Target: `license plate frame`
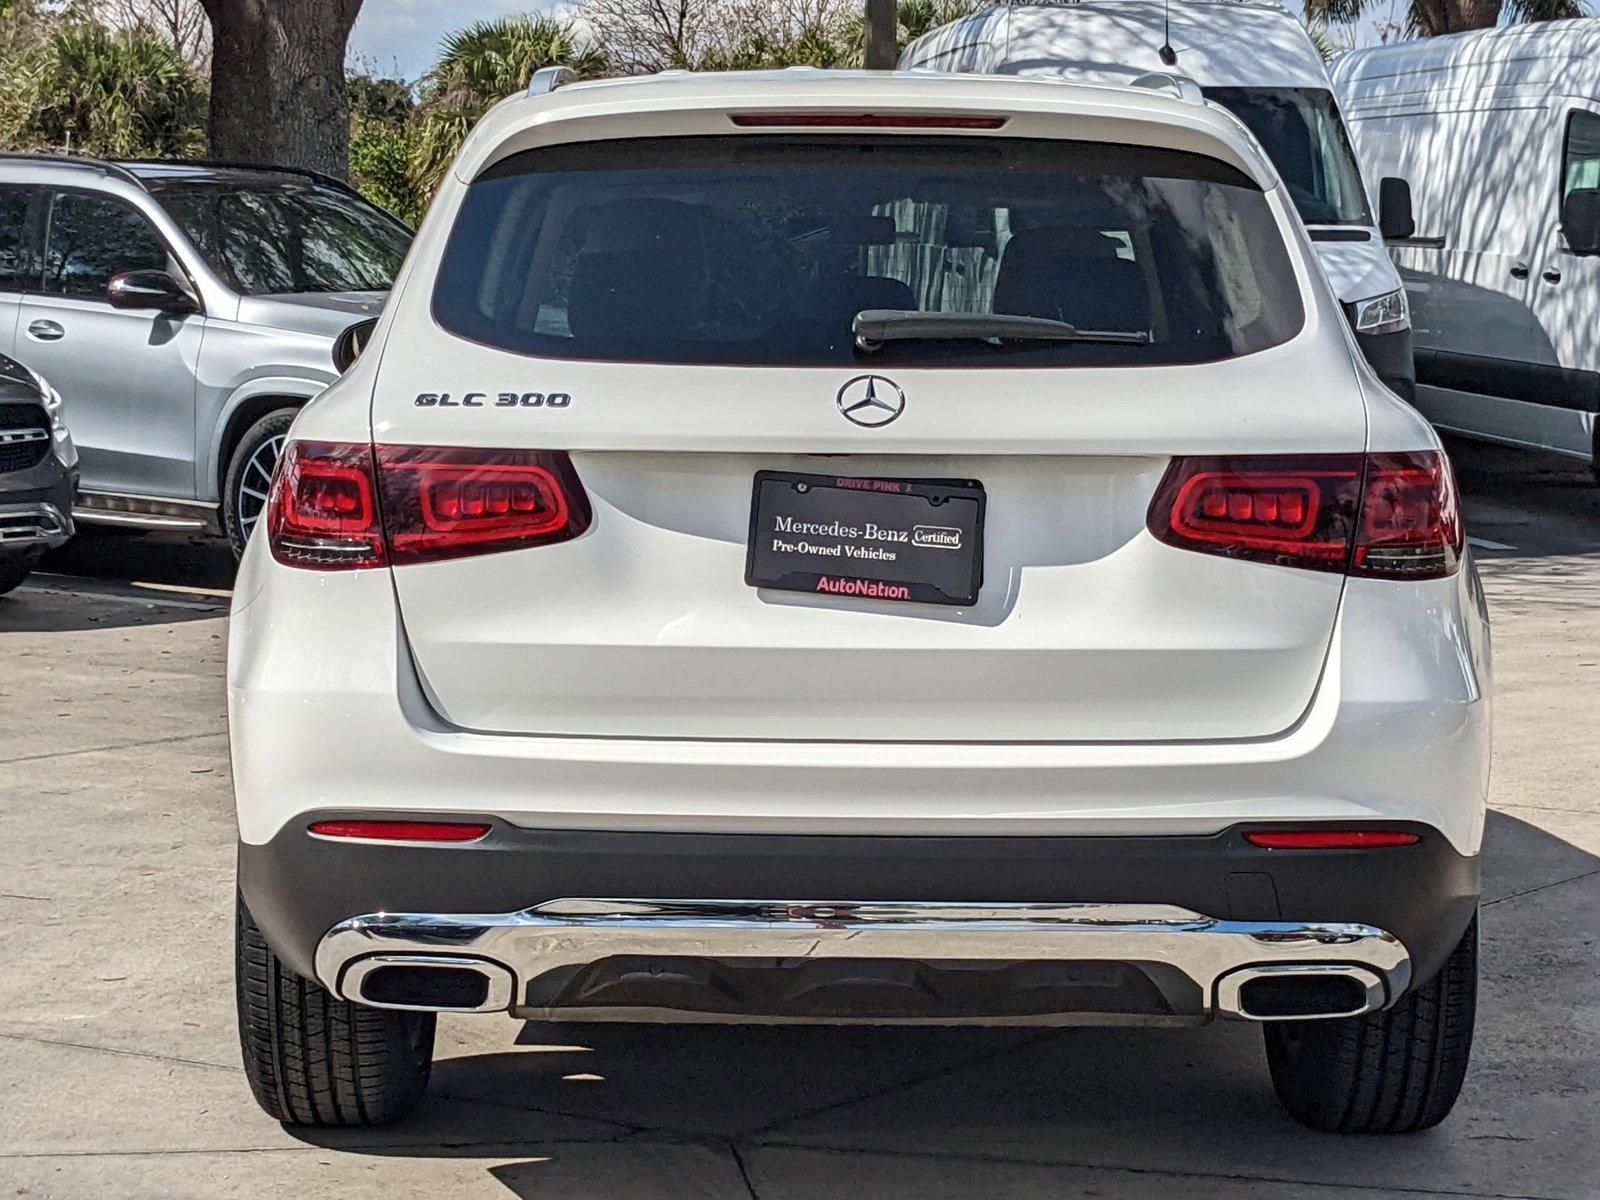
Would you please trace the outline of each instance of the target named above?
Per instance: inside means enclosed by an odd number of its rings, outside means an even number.
[[[866,477],[764,470],[754,474],[745,574],[747,585],[762,589],[836,595],[856,599],[969,607],[976,603],[983,581],[983,542],[987,495],[981,481],[961,479]]]

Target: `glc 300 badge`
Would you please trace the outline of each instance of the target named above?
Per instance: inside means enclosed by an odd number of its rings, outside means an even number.
[[[481,392],[467,392],[457,397],[450,392],[418,394],[413,403],[418,407],[456,407],[475,408],[484,407],[565,408],[571,404],[571,394],[560,392],[485,393]]]
[[[869,374],[855,377],[844,384],[839,390],[836,403],[841,414],[856,425],[871,428],[884,426],[898,418],[904,410],[906,400],[905,393],[897,384],[883,376]]]

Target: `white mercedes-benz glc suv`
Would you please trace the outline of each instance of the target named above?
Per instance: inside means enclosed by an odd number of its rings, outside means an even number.
[[[432,207],[363,356],[297,419],[235,591],[228,677],[239,838],[238,992],[244,1060],[260,1104],[286,1123],[358,1125],[396,1118],[425,1090],[438,1011],[568,1020],[1177,1024],[1221,1017],[1262,1022],[1274,1085],[1291,1114],[1316,1128],[1398,1132],[1439,1122],[1455,1102],[1471,1045],[1490,704],[1488,630],[1449,466],[1432,431],[1367,369],[1272,166],[1239,122],[1163,76],[1124,89],[977,77],[790,71],[573,83],[503,103],[474,131]]]

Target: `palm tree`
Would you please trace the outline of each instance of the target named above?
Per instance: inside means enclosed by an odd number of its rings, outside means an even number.
[[[15,83],[28,111],[13,135],[22,146],[72,150],[107,157],[185,157],[203,152],[205,144],[206,85],[165,36],[144,24],[116,30],[86,20],[61,26],[19,66]]]
[[[444,38],[439,57],[424,81],[419,123],[410,166],[410,176],[424,199],[431,197],[472,127],[494,103],[525,88],[533,72],[546,66],[565,65],[582,76],[597,75],[603,67],[602,60],[570,23],[543,16],[519,15],[478,22]]]
[[[1505,15],[1515,22],[1552,20],[1585,16],[1583,0],[1410,0],[1406,16],[1406,33],[1419,36],[1432,36],[1496,26]],[[1376,6],[1380,0],[1304,0],[1305,13],[1311,22],[1324,20],[1350,24]]]

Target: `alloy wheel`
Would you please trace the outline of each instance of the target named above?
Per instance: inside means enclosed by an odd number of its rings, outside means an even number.
[[[281,455],[286,439],[286,434],[280,434],[264,441],[250,457],[239,477],[236,505],[240,529],[246,541],[265,509],[273,472]]]

